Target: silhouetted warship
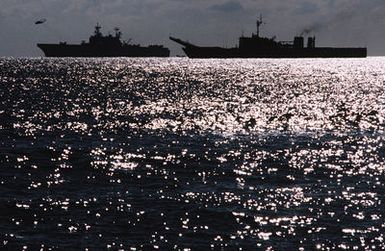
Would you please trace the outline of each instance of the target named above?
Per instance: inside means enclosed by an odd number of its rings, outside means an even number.
[[[367,48],[343,48],[321,47],[316,47],[315,42],[315,37],[308,37],[307,47],[304,46],[304,36],[296,36],[293,41],[275,41],[275,37],[272,38],[260,37],[259,33],[261,24],[263,24],[262,17],[257,21],[257,34],[254,34],[250,37],[245,37],[243,36],[239,38],[239,46],[233,48],[211,47],[206,47],[198,46],[174,37],[170,37],[170,39],[184,46],[183,49],[187,56],[191,58],[326,58],[349,57],[367,57]]]
[[[90,36],[88,43],[84,41],[80,44],[68,44],[65,42],[61,42],[58,44],[36,44],[44,53],[48,57],[169,57],[170,53],[169,49],[164,47],[161,45],[151,45],[147,47],[143,47],[139,45],[129,44],[129,42],[123,41],[121,39],[121,33],[118,28],[115,28],[115,36],[109,35],[105,36],[100,32],[101,26],[98,24],[95,28],[94,34]]]

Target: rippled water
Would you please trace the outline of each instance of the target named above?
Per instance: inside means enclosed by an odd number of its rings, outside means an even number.
[[[385,58],[352,59],[240,60],[136,59],[3,59],[0,63],[0,246],[12,250],[60,249],[165,250],[174,249],[201,250],[310,249],[384,249],[385,217],[383,201],[385,196]]]

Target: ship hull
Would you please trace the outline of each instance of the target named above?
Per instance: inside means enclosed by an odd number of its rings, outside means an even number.
[[[45,56],[50,57],[169,57],[170,53],[169,49],[162,47],[158,46],[154,46],[144,47],[133,45],[128,45],[117,47],[106,47],[94,46],[87,44],[82,45],[70,44],[37,44],[38,47],[44,52]]]
[[[257,50],[244,50],[237,48],[206,47],[194,46],[187,46],[183,48],[183,49],[186,54],[189,58],[358,58],[367,57],[367,48],[324,48],[320,47],[316,48],[280,48]]]

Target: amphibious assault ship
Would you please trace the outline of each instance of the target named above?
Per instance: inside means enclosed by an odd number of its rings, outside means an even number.
[[[104,36],[101,31],[101,26],[97,24],[93,35],[91,35],[88,42],[83,41],[81,44],[68,44],[65,42],[61,42],[58,44],[36,44],[44,53],[48,57],[169,57],[171,51],[161,45],[152,45],[145,47],[139,45],[131,44],[128,42],[120,40],[122,34],[118,28],[115,28],[115,36],[110,35]]]
[[[174,37],[169,38],[185,47],[182,48],[188,57],[193,58],[326,58],[349,57],[367,57],[367,48],[344,48],[322,47],[316,47],[315,37],[308,37],[307,47],[304,46],[305,38],[302,36],[296,36],[293,41],[275,41],[275,37],[272,38],[260,37],[260,27],[263,23],[262,16],[257,22],[257,33],[252,35],[251,37],[245,37],[243,36],[239,38],[239,46],[233,48],[211,47],[206,47],[198,46]]]

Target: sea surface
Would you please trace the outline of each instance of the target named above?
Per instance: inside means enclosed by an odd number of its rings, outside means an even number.
[[[321,59],[191,60],[184,58],[156,59],[84,59],[0,58],[0,249],[13,250],[297,250],[385,249],[385,57],[363,59]]]

